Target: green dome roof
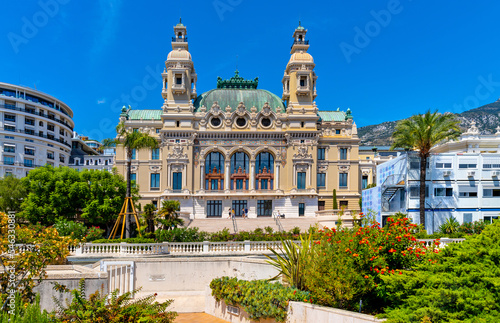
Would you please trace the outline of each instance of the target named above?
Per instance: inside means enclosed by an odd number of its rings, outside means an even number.
[[[281,107],[284,111],[284,105],[281,99],[276,95],[266,90],[256,89],[223,89],[217,89],[211,90],[200,95],[196,100],[194,104],[195,108],[195,111],[199,111],[200,107],[205,106],[208,111],[216,100],[219,106],[224,109],[229,105],[233,111],[237,108],[240,102],[243,102],[248,112],[254,105],[260,112],[267,101],[272,111],[276,112],[276,108]]]
[[[194,103],[195,111],[199,111],[200,107],[205,106],[209,110],[216,101],[222,110],[229,106],[234,110],[237,108],[240,102],[244,103],[245,107],[248,111],[255,106],[260,112],[267,101],[272,111],[276,112],[277,107],[284,109],[284,105],[281,99],[276,95],[268,91],[257,89],[258,83],[258,78],[251,80],[246,80],[239,76],[239,72],[235,70],[235,75],[228,80],[224,80],[218,76],[217,89],[211,90],[198,96]]]

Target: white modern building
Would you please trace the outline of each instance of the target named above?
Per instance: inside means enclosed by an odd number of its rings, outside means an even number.
[[[45,93],[29,88],[0,82],[0,178],[10,174],[19,177],[24,177],[31,169],[48,164],[55,166],[68,166],[71,149],[71,140],[74,124],[73,119],[73,111],[63,102]]]
[[[115,153],[116,147],[101,149],[102,145],[99,141],[93,140],[89,140],[88,137],[80,136],[74,131],[72,141],[72,147],[69,165],[71,167],[79,170],[84,169],[106,170],[111,172],[114,164]]]
[[[426,228],[428,232],[435,232],[442,223],[452,216],[461,223],[483,220],[488,223],[500,216],[500,131],[493,135],[480,135],[474,125],[456,141],[436,146],[433,151],[445,151],[441,153],[433,153],[428,160],[428,167],[426,179]],[[384,222],[385,218],[398,211],[406,213],[412,218],[414,223],[419,223],[419,187],[420,160],[416,152],[409,152],[377,166],[377,187],[363,191],[362,209],[365,213],[371,210],[377,213],[378,221]]]

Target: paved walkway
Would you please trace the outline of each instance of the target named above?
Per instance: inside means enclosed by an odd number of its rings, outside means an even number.
[[[174,322],[175,323],[228,323],[230,322],[215,317],[205,313],[179,313],[177,317]]]

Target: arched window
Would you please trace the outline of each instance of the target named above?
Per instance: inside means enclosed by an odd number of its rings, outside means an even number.
[[[257,155],[256,159],[255,168],[256,166],[255,173],[255,186],[257,190],[273,190],[274,172],[274,158],[272,154],[268,152],[262,152]]]
[[[248,181],[249,179],[249,158],[247,154],[243,152],[235,152],[231,157],[231,190],[249,190],[249,185]]]
[[[208,154],[205,160],[205,190],[222,190],[224,186],[224,157],[221,153],[217,152],[212,152]]]

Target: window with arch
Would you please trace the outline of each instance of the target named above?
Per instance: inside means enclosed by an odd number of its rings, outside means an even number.
[[[232,190],[249,190],[249,157],[246,153],[242,152],[235,152],[231,157],[230,163],[231,177],[230,176],[231,181],[230,185]]]
[[[224,187],[224,156],[219,152],[212,152],[207,155],[205,162],[205,190],[222,190]]]
[[[274,157],[271,153],[267,152],[262,152],[257,155],[255,165],[255,188],[258,190],[272,190],[274,182]]]

